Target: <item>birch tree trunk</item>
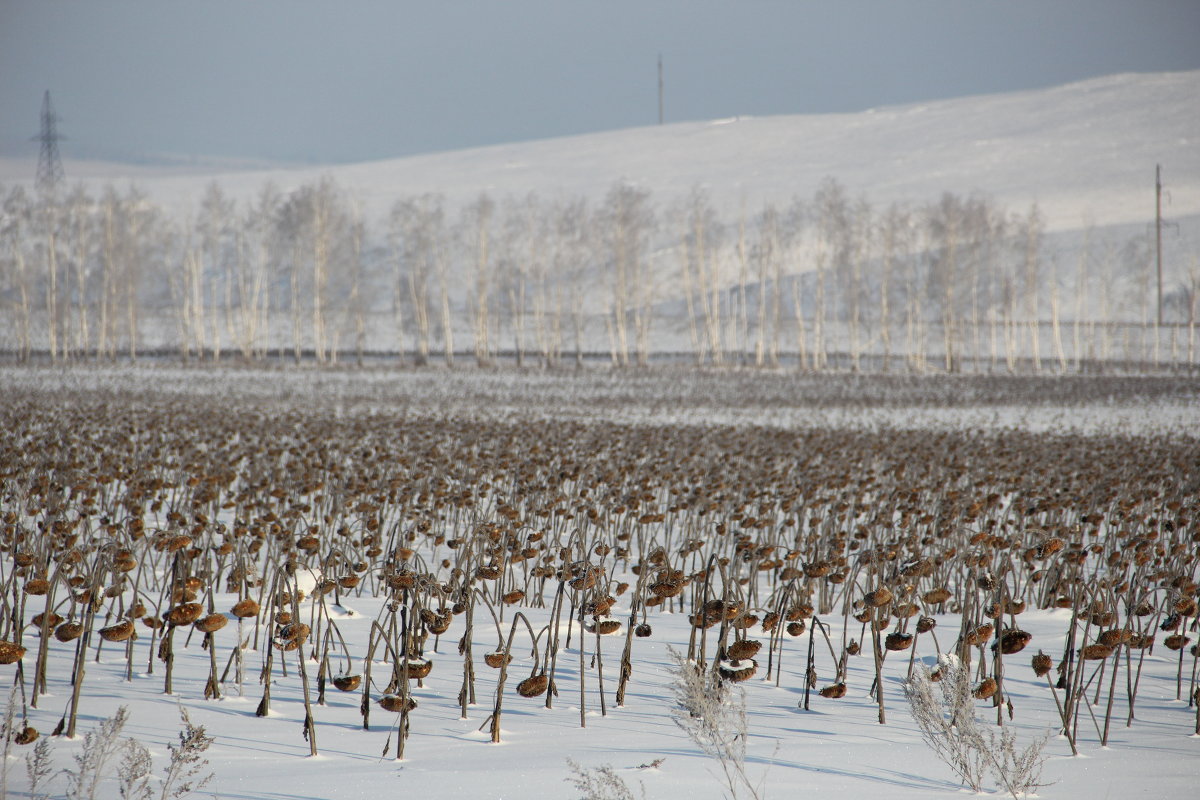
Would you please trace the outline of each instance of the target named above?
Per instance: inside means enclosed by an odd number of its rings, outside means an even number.
[[[491,348],[489,340],[489,325],[491,285],[491,268],[489,256],[490,225],[495,203],[484,192],[466,212],[474,227],[474,288],[472,306],[472,325],[476,366],[485,366],[491,363]]]
[[[1038,308],[1039,275],[1038,277],[1040,238],[1043,225],[1040,213],[1035,203],[1030,210],[1025,223],[1025,272],[1026,312],[1028,316],[1030,350],[1034,372],[1039,373],[1041,368]]]
[[[746,228],[744,205],[739,217],[738,228],[737,255],[738,259],[738,289],[735,322],[735,346],[737,350],[737,363],[744,363],[748,351],[749,335],[747,288],[749,268],[749,260],[746,237]]]
[[[47,323],[48,344],[51,362],[56,363],[59,358],[60,323],[59,318],[57,238],[57,205],[47,198],[42,205],[41,213],[44,230],[46,273],[48,277],[48,286],[45,296]]]

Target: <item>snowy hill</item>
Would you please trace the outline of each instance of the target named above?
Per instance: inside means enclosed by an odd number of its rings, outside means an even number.
[[[1166,213],[1177,219],[1200,211],[1200,71],[1116,75],[1043,90],[962,98],[846,114],[799,115],[690,122],[417,156],[362,164],[221,173],[197,167],[160,168],[66,161],[67,176],[92,183],[133,180],[167,209],[195,209],[204,186],[214,178],[233,197],[248,198],[268,179],[287,190],[327,174],[364,203],[369,215],[384,215],[397,198],[430,192],[442,193],[452,207],[486,191],[495,196],[598,197],[621,178],[651,190],[656,204],[668,203],[697,185],[707,186],[716,204],[729,212],[811,195],[820,180],[829,175],[876,204],[931,201],[946,191],[964,195],[979,191],[1017,212],[1037,201],[1051,231],[1146,222],[1154,216],[1154,165],[1161,164],[1169,198]],[[27,180],[34,171],[29,160],[0,160],[0,182]]]
[[[63,213],[94,218],[61,231],[56,276],[12,270],[3,283],[0,345],[54,348],[74,337],[80,350],[111,346],[124,335],[114,329],[93,336],[88,316],[103,317],[122,247],[146,260],[129,295],[144,302],[145,328],[134,318],[132,337],[149,347],[318,353],[353,342],[357,351],[412,348],[421,361],[437,350],[472,349],[484,362],[499,349],[539,351],[547,364],[566,351],[609,352],[616,362],[653,352],[755,358],[790,347],[804,357],[887,358],[895,341],[924,370],[928,355],[953,370],[965,356],[977,367],[1028,358],[1037,370],[1043,353],[1052,352],[1061,370],[1091,358],[1158,364],[1161,358],[1195,363],[1200,291],[1200,71],[1112,76],[1044,90],[963,98],[847,114],[802,115],[691,122],[346,165],[254,169],[200,160],[134,165],[66,162],[66,175],[92,189],[134,182],[167,216],[151,230],[133,218],[145,204],[125,201],[119,238],[96,237],[102,208],[83,199]],[[1156,278],[1155,166],[1162,166],[1164,217],[1161,282]],[[0,160],[0,183],[29,183],[35,164]],[[39,263],[46,252],[33,225],[21,246],[25,263]],[[494,213],[472,205],[485,192],[497,203]],[[610,194],[619,182],[644,190]],[[893,202],[914,213],[888,213]],[[808,205],[792,217],[794,198]],[[268,182],[283,192],[261,194]]]

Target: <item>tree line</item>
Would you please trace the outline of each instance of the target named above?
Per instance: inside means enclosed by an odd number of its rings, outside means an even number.
[[[637,184],[618,182],[601,199],[480,196],[456,208],[434,193],[400,199],[383,219],[370,219],[355,196],[326,176],[287,193],[267,182],[250,201],[236,202],[214,181],[191,214],[169,215],[137,188],[76,186],[58,194],[35,194],[19,185],[0,191],[0,347],[20,360],[135,359],[151,350],[195,360],[292,358],[326,363],[378,354],[417,364],[466,358],[485,366],[501,358],[550,366],[600,355],[616,365],[644,365],[665,353],[704,365],[798,366],[803,369],[1081,369],[1090,362],[1114,360],[1194,362],[1200,270],[1167,294],[1166,325],[1158,326],[1151,303],[1154,254],[1146,235],[1119,242],[1087,232],[1074,250],[1047,254],[1045,222],[1036,205],[1014,214],[983,195],[944,194],[935,203],[875,205],[828,178],[808,197],[729,214],[701,187],[675,202],[659,204]]]

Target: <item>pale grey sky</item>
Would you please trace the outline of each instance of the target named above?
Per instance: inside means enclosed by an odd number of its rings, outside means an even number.
[[[1118,72],[1200,69],[1200,0],[681,0],[348,0],[339,3],[302,0],[104,0],[0,0],[0,155],[33,154],[43,90],[50,89],[60,120],[65,156],[120,159],[162,154],[321,162],[355,161],[652,124],[657,121],[656,59],[660,52],[666,64],[666,120],[844,111],[964,95],[1043,87]]]

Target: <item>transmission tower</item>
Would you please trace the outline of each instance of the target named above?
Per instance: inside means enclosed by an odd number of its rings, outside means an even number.
[[[40,133],[31,139],[40,143],[40,148],[35,185],[39,193],[49,196],[55,194],[57,189],[64,181],[64,173],[59,153],[58,142],[65,138],[57,132],[57,116],[54,112],[48,89],[44,95],[41,116]]]

